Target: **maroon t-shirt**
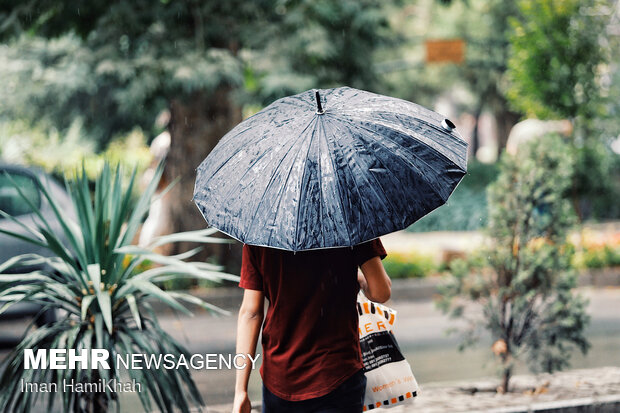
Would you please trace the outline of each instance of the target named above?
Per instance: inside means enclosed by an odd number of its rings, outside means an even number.
[[[267,389],[280,398],[292,401],[304,400],[325,395],[363,367],[360,354],[356,300],[359,289],[357,278],[357,267],[375,256],[385,257],[386,253],[379,238],[350,248],[338,248],[297,252],[292,252],[269,248],[244,245],[243,250],[240,288],[262,291],[269,302],[262,333],[263,359],[261,370],[263,382]]]

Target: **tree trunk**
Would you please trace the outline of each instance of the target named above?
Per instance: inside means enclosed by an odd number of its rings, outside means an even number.
[[[502,382],[501,389],[503,393],[508,393],[510,389],[509,384],[512,373],[512,369],[513,367],[509,360],[510,354],[508,351],[502,355],[502,366],[503,364],[502,373]]]
[[[480,146],[479,126],[483,108],[484,106],[481,98],[476,107],[475,114],[474,112],[475,124],[472,133],[471,139],[471,143],[472,159],[477,159],[476,156]]]
[[[509,134],[513,126],[519,121],[521,114],[511,111],[508,107],[508,103],[504,101],[504,104],[498,106],[494,112],[496,123],[496,128],[498,148],[498,157],[501,156],[502,152],[506,146]]]
[[[509,383],[511,376],[511,368],[505,368],[503,372],[502,385],[502,389],[504,393],[508,393],[509,391]]]
[[[223,135],[241,121],[241,109],[232,102],[230,87],[221,87],[212,93],[196,92],[184,100],[174,98],[170,103],[171,119],[169,129],[171,136],[171,143],[163,177],[169,181],[180,179],[166,197],[169,203],[170,224],[173,232],[187,231],[205,228],[206,222],[192,200],[197,167],[215,146]],[[232,248],[228,245],[214,244],[204,246],[205,248],[197,259],[205,259],[209,256],[215,256],[218,262],[225,265],[236,262],[240,257],[240,247]],[[172,247],[170,253],[179,253],[196,246],[179,244]]]

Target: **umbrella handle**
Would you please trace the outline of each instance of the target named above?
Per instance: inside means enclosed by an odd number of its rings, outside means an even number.
[[[324,114],[325,112],[323,108],[322,107],[320,95],[318,90],[316,90],[315,93],[315,97],[317,105],[317,109],[316,113],[319,114]]]

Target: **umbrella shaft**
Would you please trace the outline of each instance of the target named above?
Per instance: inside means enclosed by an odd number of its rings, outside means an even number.
[[[318,89],[316,92],[315,90],[315,95],[317,106],[317,114],[323,114],[324,112],[323,108],[322,107],[320,95]]]

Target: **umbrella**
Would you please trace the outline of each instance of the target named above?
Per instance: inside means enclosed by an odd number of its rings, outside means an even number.
[[[293,251],[352,246],[407,227],[430,211],[444,204],[466,172],[467,143],[454,131],[454,124],[440,115],[421,106],[402,100],[346,87],[308,91],[278,100],[238,125],[225,135],[197,169],[194,200],[208,224],[244,243]]]

